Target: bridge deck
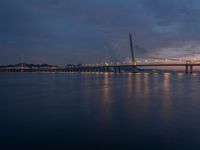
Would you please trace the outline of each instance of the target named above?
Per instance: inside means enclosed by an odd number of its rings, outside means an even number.
[[[196,66],[200,66],[200,62],[199,64],[187,64],[183,63],[181,64],[138,64],[135,66],[140,67],[155,67],[170,66],[184,66],[189,65]],[[77,67],[79,68],[83,68],[98,67],[130,67],[134,65],[126,64],[121,64],[119,65],[99,65],[91,66],[87,66]]]

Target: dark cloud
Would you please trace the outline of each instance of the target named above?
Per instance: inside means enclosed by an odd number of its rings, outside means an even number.
[[[20,60],[23,54],[27,61],[35,63],[42,63],[42,62],[59,64],[74,63],[80,62],[85,63],[105,61],[107,60],[118,61],[124,60],[130,56],[129,47],[128,33],[133,32],[135,47],[137,57],[195,57],[199,57],[198,51],[200,40],[200,4],[198,0],[146,0],[86,0],[83,1],[77,0],[12,0],[14,1],[0,0],[0,48],[1,54],[0,56],[1,64],[14,63]]]

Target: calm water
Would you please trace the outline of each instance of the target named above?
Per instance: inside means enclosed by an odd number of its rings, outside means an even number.
[[[167,73],[161,74],[77,74],[29,73],[1,73],[0,79],[0,149],[24,149],[28,150],[35,149],[53,149],[57,150],[62,149],[68,150],[79,149],[105,150],[118,149],[124,150],[128,149],[143,150],[163,150],[200,149],[200,74],[188,75],[179,73],[171,74]]]

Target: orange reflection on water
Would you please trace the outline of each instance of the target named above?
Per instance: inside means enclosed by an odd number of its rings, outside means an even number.
[[[108,124],[110,122],[111,114],[111,109],[110,109],[112,102],[111,86],[111,84],[110,80],[111,80],[109,77],[110,74],[108,73],[104,73],[103,76],[103,80],[102,95],[102,106],[101,104],[102,108],[101,106],[102,112],[101,110],[102,114],[103,120],[105,124]]]
[[[149,75],[151,74],[148,73],[144,73],[144,81],[143,85],[144,93],[143,93],[147,99],[149,96]]]
[[[170,81],[171,73],[164,73],[163,87],[163,89],[164,99],[169,100],[170,98],[170,94],[169,96],[170,92],[169,94],[170,88]]]
[[[136,74],[134,78],[135,79],[135,83],[134,88],[136,92],[135,91],[136,96],[140,96],[142,92],[142,87],[141,89],[142,82],[141,84],[142,80],[141,77],[142,79],[142,74],[138,73],[140,74]]]
[[[171,75],[171,73],[164,73],[163,86],[162,90],[163,88],[162,95],[163,93],[162,104],[162,108],[164,120],[167,122],[165,123],[169,123],[170,115],[173,115],[171,114],[170,114],[172,107],[172,103],[170,95],[171,89],[170,81]]]
[[[128,97],[131,97],[132,95],[133,90],[132,92],[133,89],[133,79],[132,81],[133,77],[132,75],[134,75],[132,73],[128,73],[127,81],[128,79],[127,84],[127,89],[128,87],[127,92]]]
[[[108,73],[104,73],[103,84],[103,99],[104,103],[108,103],[111,98],[110,95],[110,87],[109,82],[110,84],[109,74]]]

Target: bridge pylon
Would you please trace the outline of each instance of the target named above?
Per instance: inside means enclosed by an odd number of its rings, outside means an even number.
[[[131,59],[133,67],[137,67],[135,56],[134,52],[134,48],[133,43],[132,35],[133,34],[129,33],[130,47],[131,53],[131,57],[132,61]]]

